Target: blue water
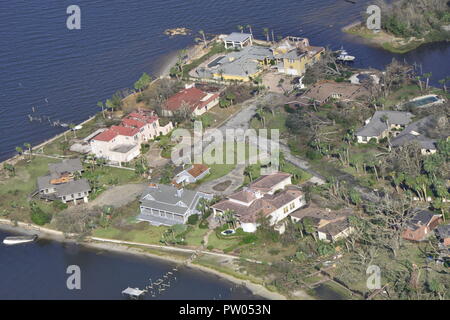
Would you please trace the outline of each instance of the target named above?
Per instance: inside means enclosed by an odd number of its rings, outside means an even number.
[[[427,45],[403,56],[391,54],[380,49],[369,47],[340,31],[341,27],[358,19],[369,0],[352,4],[342,0],[269,0],[246,1],[236,0],[198,0],[194,1],[160,0],[145,1],[129,0],[102,1],[96,0],[64,1],[60,0],[35,1],[15,0],[0,3],[0,160],[14,154],[15,147],[26,142],[36,144],[62,131],[62,128],[51,127],[48,123],[30,122],[27,116],[35,106],[36,114],[48,116],[53,120],[78,123],[97,112],[96,102],[110,97],[117,89],[130,88],[143,71],[157,75],[168,56],[193,43],[195,35],[170,38],[162,33],[167,28],[183,26],[197,31],[201,29],[208,33],[225,33],[237,30],[235,26],[251,24],[256,37],[263,38],[262,29],[266,27],[273,29],[276,37],[280,35],[308,36],[313,44],[339,49],[342,45],[358,59],[354,66],[383,68],[394,57],[423,64],[423,72],[433,72],[432,84],[448,74],[449,69],[450,46],[446,43]],[[81,30],[67,30],[66,25],[66,7],[72,4],[80,5],[82,15]]]
[[[0,230],[0,299],[124,299],[121,293],[127,286],[142,288],[149,283],[149,278],[155,281],[172,269],[176,265],[159,260],[128,254],[121,254],[95,249],[89,249],[73,243],[62,243],[38,238],[37,242],[19,245],[7,246],[2,243],[3,238],[13,233]],[[146,294],[145,299],[204,299],[208,300],[217,299],[261,299],[254,295],[246,288],[221,279],[215,275],[184,267],[179,267],[178,272],[175,272],[176,278],[171,280],[169,288],[154,297]],[[81,290],[68,290],[66,283],[69,276],[66,272],[69,265],[78,265],[81,272]]]

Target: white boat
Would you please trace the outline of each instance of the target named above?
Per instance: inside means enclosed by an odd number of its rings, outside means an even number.
[[[337,55],[337,60],[344,61],[353,61],[357,58],[354,56],[349,55],[347,51],[342,49],[337,51],[338,57]]]
[[[7,237],[3,240],[3,244],[8,245],[10,245],[21,244],[35,241],[38,237],[37,235],[32,235],[30,236],[15,236]]]

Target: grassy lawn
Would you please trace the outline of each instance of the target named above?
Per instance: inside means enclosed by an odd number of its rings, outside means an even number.
[[[138,176],[135,172],[130,170],[111,167],[104,167],[100,168],[97,168],[94,172],[98,177],[100,185],[107,185],[115,184],[121,184],[134,183],[143,182],[142,177]]]
[[[27,198],[37,187],[36,180],[38,176],[45,175],[48,171],[48,164],[51,163],[58,162],[58,160],[41,157],[34,157],[30,163],[25,160],[21,160],[15,165],[16,175],[13,177],[8,177],[2,176],[0,179],[0,215],[24,221],[29,221],[29,215],[30,211],[29,202]],[[50,204],[38,200],[40,207],[48,212],[53,211]]]
[[[135,225],[134,229],[129,228],[119,229],[114,227],[100,228],[93,231],[92,234],[93,236],[98,237],[121,240],[126,241],[137,242],[149,244],[160,244],[160,240],[167,227],[160,227],[152,226],[145,222],[140,223]]]
[[[253,117],[250,123],[250,127],[254,129],[278,129],[280,134],[281,135],[287,132],[287,129],[285,125],[286,120],[289,115],[280,108],[277,108],[273,114],[270,112],[264,112],[265,123],[265,127],[263,127],[262,121]]]
[[[185,239],[185,240],[189,246],[201,246],[204,235],[208,232],[208,229],[202,229],[197,226],[192,226],[190,231],[186,234]]]
[[[215,249],[223,250],[229,248],[238,246],[241,240],[240,238],[220,239],[217,236],[215,232],[214,232],[209,236],[208,243],[208,247],[211,246]]]

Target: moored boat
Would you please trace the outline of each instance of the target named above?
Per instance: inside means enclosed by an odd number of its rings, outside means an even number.
[[[38,237],[37,235],[31,235],[29,236],[15,236],[7,237],[3,240],[3,244],[8,245],[12,245],[26,243],[35,241]]]
[[[336,59],[340,61],[344,61],[348,62],[353,61],[357,58],[354,56],[349,55],[347,51],[342,48],[341,49],[341,50],[336,51],[337,57]]]

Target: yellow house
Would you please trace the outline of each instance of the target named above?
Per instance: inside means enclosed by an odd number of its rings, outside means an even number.
[[[272,48],[274,57],[277,62],[277,67],[279,72],[291,75],[303,75],[305,72],[307,67],[317,62],[320,58],[325,49],[322,47],[318,47],[310,46],[308,38],[288,37],[279,43],[276,47]]]

